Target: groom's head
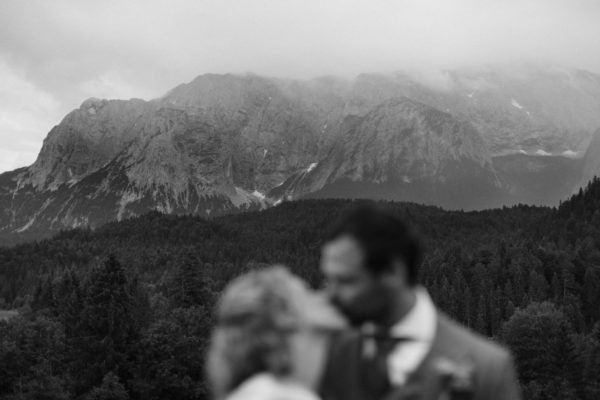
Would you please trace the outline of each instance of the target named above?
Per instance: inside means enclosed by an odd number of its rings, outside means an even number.
[[[419,242],[400,219],[380,207],[370,204],[365,204],[348,211],[331,229],[325,240],[322,251],[321,268],[327,283],[327,290],[332,300],[344,313],[353,324],[358,325],[368,321],[384,324],[403,297],[401,295],[416,284],[420,250]]]

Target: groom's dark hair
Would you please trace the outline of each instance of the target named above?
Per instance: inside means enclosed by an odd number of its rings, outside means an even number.
[[[421,257],[421,243],[401,219],[381,206],[371,203],[362,203],[353,206],[347,211],[342,216],[330,229],[325,238],[325,243],[347,235],[356,240],[361,246],[365,256],[365,266],[372,274],[376,275],[393,270],[393,261],[400,259],[407,267],[407,280],[410,285],[417,284],[418,268]]]

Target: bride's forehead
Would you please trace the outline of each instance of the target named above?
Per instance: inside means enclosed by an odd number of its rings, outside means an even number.
[[[244,303],[250,306],[254,303],[260,302],[266,298],[274,298],[279,297],[284,298],[288,297],[292,294],[302,294],[308,291],[308,286],[299,278],[287,271],[279,270],[272,270],[270,271],[261,271],[255,274],[251,273],[233,284],[228,291],[226,297],[231,301],[240,303]]]

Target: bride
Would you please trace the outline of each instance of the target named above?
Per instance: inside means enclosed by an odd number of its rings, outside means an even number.
[[[250,272],[239,277],[229,284],[221,297],[217,313],[217,323],[214,331],[208,358],[208,373],[216,400],[271,400],[318,400],[315,391],[323,369],[330,335],[347,327],[346,323],[325,299],[310,290],[301,279],[293,275],[283,267],[278,266]]]

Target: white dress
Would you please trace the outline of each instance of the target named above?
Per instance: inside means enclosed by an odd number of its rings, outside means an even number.
[[[309,389],[293,381],[283,378],[279,378],[269,373],[260,373],[248,379],[226,397],[226,400],[320,400],[318,396]]]

